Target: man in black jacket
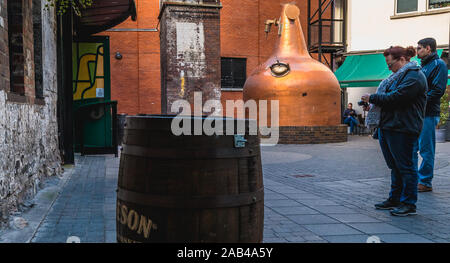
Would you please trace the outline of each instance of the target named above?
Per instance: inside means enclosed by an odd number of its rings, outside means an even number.
[[[388,66],[394,73],[389,78],[393,79],[392,84],[387,88],[385,93],[381,94],[364,95],[361,99],[365,101],[381,107],[381,115],[378,127],[379,142],[386,162],[391,171],[391,189],[388,200],[374,206],[378,209],[392,210],[391,215],[399,216],[416,215],[417,189],[418,178],[417,171],[417,167],[414,166],[413,157],[414,150],[417,146],[419,136],[422,128],[425,111],[427,83],[425,76],[417,65],[409,60],[416,54],[414,48],[392,47],[385,51],[384,55]]]
[[[353,134],[354,134],[354,127],[358,124],[356,111],[353,109],[352,108],[352,103],[348,103],[348,108],[344,111],[343,115],[344,119],[344,124],[346,124],[350,125],[350,133]]]
[[[432,191],[432,181],[434,169],[435,151],[436,140],[435,137],[435,128],[439,121],[440,113],[440,98],[444,95],[446,87],[448,71],[445,62],[441,59],[439,57],[436,51],[436,40],[432,38],[426,38],[418,41],[417,51],[417,55],[421,60],[422,71],[426,76],[428,85],[426,111],[424,122],[420,137],[419,138],[419,152],[423,159],[418,172],[419,179],[418,190],[420,192],[425,192]],[[417,166],[418,158],[417,153],[416,155],[415,153],[414,160]]]

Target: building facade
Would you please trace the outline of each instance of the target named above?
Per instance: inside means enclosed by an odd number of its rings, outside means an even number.
[[[357,113],[364,114],[361,107],[356,105],[363,94],[375,92],[379,83],[391,73],[384,62],[383,51],[391,46],[399,45],[404,47],[409,46],[416,47],[419,40],[428,37],[434,37],[437,42],[438,54],[448,63],[448,54],[450,27],[450,0],[389,0],[369,1],[347,0],[347,30],[345,62],[336,72],[342,88],[346,91],[346,102],[352,102]],[[417,58],[413,60],[420,62]]]
[[[37,192],[41,180],[46,177],[60,174],[61,170],[58,140],[57,108],[57,52],[57,29],[54,9],[45,9],[45,0],[0,0],[0,225],[7,222],[9,213],[20,209],[20,205],[25,200],[32,197]]]
[[[161,114],[161,94],[160,27],[159,20],[161,1],[155,0],[136,0],[137,16],[137,21],[128,20],[116,27],[99,34],[110,36],[111,70],[111,100],[118,100],[118,113],[133,114]],[[220,44],[212,47],[220,50],[221,62],[218,66],[221,70],[221,99],[223,106],[226,100],[233,100],[242,99],[242,89],[246,79],[256,67],[270,57],[274,48],[276,37],[276,32],[272,32],[265,36],[265,20],[279,18],[282,4],[290,2],[286,0],[222,0],[220,12]],[[299,1],[297,4],[300,9],[301,23],[306,38],[307,35],[307,1]],[[271,31],[277,31],[276,27]]]

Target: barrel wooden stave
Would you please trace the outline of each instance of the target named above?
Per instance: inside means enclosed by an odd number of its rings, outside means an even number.
[[[263,187],[259,140],[258,136],[244,136],[248,141],[244,148],[234,148],[234,136],[175,136],[163,128],[170,127],[161,118],[156,121],[158,127],[148,124],[154,120],[140,120],[128,117],[124,141],[124,150],[121,154],[119,174],[119,190],[141,193],[152,198],[141,197],[142,204],[137,200],[124,200],[118,195],[118,208],[117,222],[118,236],[123,237],[119,242],[130,240],[142,242],[262,242],[263,214],[263,198],[239,204],[232,200],[246,200],[259,190],[260,197]],[[151,219],[156,228],[150,231],[148,237],[143,236],[148,227],[139,225],[135,211],[139,211],[140,217],[139,221],[147,222]],[[220,208],[203,201],[201,197],[213,197],[219,200]],[[162,149],[162,155],[158,156],[155,151],[149,151],[144,149]],[[121,212],[121,205],[126,207],[128,214]],[[248,194],[247,199],[242,199],[242,194]],[[177,204],[185,204],[188,208]]]

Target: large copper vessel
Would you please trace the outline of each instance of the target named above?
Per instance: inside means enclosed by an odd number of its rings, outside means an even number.
[[[279,100],[279,126],[332,126],[339,125],[341,120],[340,89],[339,84],[335,76],[329,68],[314,59],[309,55],[299,20],[300,11],[298,7],[292,4],[287,4],[283,6],[280,20],[273,22],[279,26],[278,37],[274,52],[270,58],[256,69],[247,80],[244,86],[243,96],[245,101],[252,99],[256,101],[267,100],[269,105],[271,100]],[[270,115],[268,119],[270,127]]]

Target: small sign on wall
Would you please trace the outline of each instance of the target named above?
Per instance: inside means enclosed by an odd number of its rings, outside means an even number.
[[[104,88],[96,88],[96,97],[99,98],[104,98]]]

